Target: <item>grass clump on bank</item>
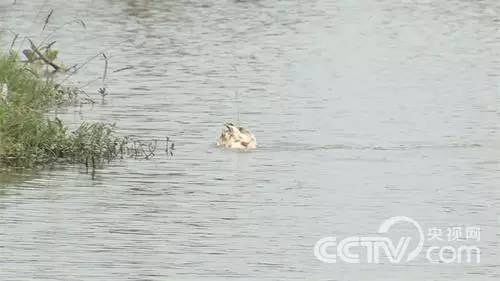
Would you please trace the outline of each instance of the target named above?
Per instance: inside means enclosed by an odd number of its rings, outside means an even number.
[[[68,68],[58,61],[58,50],[53,48],[56,41],[50,42],[55,32],[72,23],[77,23],[85,29],[87,25],[80,18],[61,24],[36,44],[29,38],[20,36],[16,33],[10,45],[9,54],[3,55],[0,49],[0,167],[32,167],[57,162],[81,163],[94,169],[100,162],[109,161],[125,155],[137,158],[150,159],[155,156],[158,141],[145,142],[115,135],[113,125],[104,123],[84,123],[74,131],[70,131],[58,117],[50,117],[49,113],[58,107],[79,101],[95,103],[86,92],[77,88],[64,86],[65,82],[92,60],[101,56],[105,59],[103,75],[98,80],[102,80],[102,86],[98,92],[103,99],[108,93],[105,81],[109,73],[115,73],[132,68],[132,66],[125,67],[108,72],[108,58],[103,51],[84,62]],[[173,156],[174,144],[167,136],[165,144],[165,151],[168,156]],[[29,43],[28,48],[20,52],[23,62],[13,48],[18,38],[24,38],[19,45],[19,49]],[[45,18],[41,32],[48,26],[54,12],[52,8]],[[56,81],[59,74],[64,76],[58,84]],[[128,39],[122,43],[132,41]]]
[[[51,79],[45,77],[41,78],[32,70],[30,65],[22,62],[13,54],[0,56],[0,166],[6,166],[29,167],[59,161],[65,161],[85,164],[94,166],[100,161],[113,159],[122,155],[126,139],[115,136],[112,125],[99,123],[91,124],[84,123],[80,128],[72,133],[57,117],[49,118],[47,114],[50,110],[74,99],[74,91],[64,90]]]

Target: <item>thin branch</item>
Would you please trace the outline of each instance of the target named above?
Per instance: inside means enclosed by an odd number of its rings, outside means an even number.
[[[48,50],[52,48],[51,47],[58,41],[53,41],[46,46],[40,47],[40,50],[44,49]]]
[[[19,35],[20,34],[16,33],[11,43],[9,50],[11,51],[16,41],[19,36]]]
[[[123,68],[122,68],[112,71],[112,73],[115,73],[130,69],[134,68],[132,67],[134,66],[128,66]]]
[[[40,59],[41,59],[47,64],[51,66],[56,70],[54,71],[58,71],[62,68],[61,67],[55,64],[46,58],[45,57],[37,48],[31,40],[32,39],[28,39],[32,50],[38,55]]]
[[[48,15],[45,19],[44,24],[42,30],[43,31],[44,31],[49,22],[50,19],[53,14],[54,10],[52,9],[51,9]]]
[[[100,52],[99,53],[91,57],[84,62],[84,63],[77,67],[75,67],[75,70],[71,73],[70,73],[60,82],[63,83],[73,76],[75,74],[81,69],[93,60],[103,54],[104,53]]]
[[[84,29],[86,29],[86,25],[84,21],[80,19],[75,19],[77,20],[72,20],[63,24],[62,25],[58,27],[50,33],[40,42],[39,46],[43,45],[46,41],[52,37],[53,35],[64,27],[70,24],[75,23],[80,23]]]
[[[66,81],[70,78],[89,63],[96,58],[100,56],[105,52],[113,48],[117,45],[119,45],[126,42],[133,42],[132,38],[131,38],[121,41],[113,46],[110,47],[101,51],[95,55],[89,58],[82,64],[78,67],[76,67],[74,72],[68,74],[61,82],[62,83]]]
[[[105,64],[104,71],[102,79],[103,86],[105,85],[105,81],[107,77],[108,67],[108,58],[103,52],[102,54],[105,60]]]

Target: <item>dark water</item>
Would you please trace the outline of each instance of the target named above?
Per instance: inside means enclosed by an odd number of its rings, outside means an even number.
[[[32,174],[6,174],[0,180],[0,280],[420,280],[498,280],[500,276],[500,188],[499,98],[500,54],[500,1],[340,1],[328,0],[306,1],[117,1],[22,1],[0,0],[0,26],[5,44],[11,40],[13,31],[41,39],[62,24],[77,19],[85,20],[86,28],[72,23],[54,34],[64,64],[81,63],[102,50],[108,55],[111,69],[134,68],[109,75],[106,85],[110,94],[102,101],[96,90],[103,85],[97,80],[84,87],[98,103],[58,114],[73,125],[85,120],[116,122],[119,132],[145,139],[172,137],[177,145],[173,159],[161,153],[152,160],[120,160],[98,170],[93,181],[81,166],[55,168]],[[481,264],[431,264],[422,258],[406,264],[325,264],[317,260],[312,251],[317,240],[326,236],[373,236],[381,222],[392,216],[409,216],[425,227],[481,225]],[[241,153],[216,149],[214,143],[223,122],[237,119],[239,110],[241,122],[253,130],[261,147],[253,152]],[[85,85],[102,75],[104,61],[98,58],[70,81],[76,85]],[[55,10],[46,31],[40,32],[45,17],[51,8]]]

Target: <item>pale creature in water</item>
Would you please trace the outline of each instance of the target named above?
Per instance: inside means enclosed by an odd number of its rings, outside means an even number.
[[[242,127],[238,127],[230,123],[223,124],[226,128],[222,133],[220,137],[217,142],[217,146],[221,147],[239,149],[255,149],[257,146],[256,137],[247,129]]]

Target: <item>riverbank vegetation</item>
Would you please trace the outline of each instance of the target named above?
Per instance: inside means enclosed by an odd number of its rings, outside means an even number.
[[[105,123],[84,123],[74,130],[70,130],[54,112],[59,108],[78,103],[95,103],[88,93],[81,89],[67,85],[68,80],[91,61],[102,56],[105,61],[102,77],[95,79],[103,84],[98,93],[103,99],[107,95],[106,80],[108,73],[115,73],[132,68],[125,67],[112,71],[108,71],[108,58],[104,52],[100,52],[83,63],[68,67],[58,60],[59,51],[56,47],[52,37],[56,31],[69,24],[76,23],[85,29],[86,25],[82,20],[76,19],[57,27],[38,43],[11,31],[14,36],[9,48],[0,49],[0,167],[34,167],[59,162],[81,163],[93,168],[101,163],[126,156],[149,159],[154,157],[159,141],[157,140],[147,141],[133,140],[129,137],[123,137],[116,134],[114,125]],[[173,156],[174,145],[167,136],[165,140],[165,151],[168,156]],[[43,23],[42,34],[49,23],[54,10],[50,10]],[[27,46],[23,51],[16,52],[13,48],[17,40],[20,50]]]
[[[56,84],[51,77],[40,77],[37,70],[29,63],[21,62],[18,56],[12,53],[8,55],[0,55],[0,165],[27,167],[58,161],[68,161],[93,165],[100,161],[113,159],[122,155],[126,139],[115,136],[112,125],[103,123],[83,124],[75,131],[70,131],[58,117],[49,117],[48,112],[73,101],[77,98],[78,91]]]
[[[155,156],[160,141],[156,140],[148,141],[135,140],[128,137],[117,136],[114,125],[105,123],[83,123],[77,129],[72,131],[58,118],[49,113],[54,110],[72,103],[90,100],[85,92],[79,89],[60,85],[55,82],[55,73],[39,74],[41,69],[45,69],[43,65],[33,65],[19,59],[17,55],[11,53],[7,55],[0,55],[0,166],[17,167],[33,167],[58,162],[81,163],[92,169],[104,162],[127,156],[137,158],[150,159]],[[164,142],[166,155],[173,156],[174,143],[167,137]]]

